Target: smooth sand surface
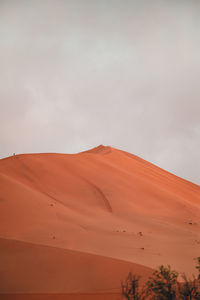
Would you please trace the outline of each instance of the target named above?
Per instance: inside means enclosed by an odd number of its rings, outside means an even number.
[[[69,293],[67,294],[0,294],[0,300],[121,300],[121,295],[118,293],[73,293]]]
[[[135,272],[146,276],[149,272],[150,268],[154,268],[161,264],[170,264],[180,272],[184,271],[190,275],[195,272],[193,258],[200,256],[200,187],[165,171],[136,156],[113,148],[101,145],[91,150],[74,155],[60,154],[26,154],[14,156],[0,160],[0,253],[3,263],[0,267],[0,275],[3,279],[0,284],[0,292],[38,292],[42,291],[59,293],[68,292],[88,292],[94,289],[113,288],[119,288],[122,277],[134,266]],[[43,275],[43,284],[29,284],[26,273],[31,269],[33,278]],[[125,260],[129,265],[123,268],[118,264]],[[51,270],[54,278],[47,276],[48,265]],[[110,275],[104,270],[109,264],[113,266],[109,268]],[[68,262],[78,262],[75,267]],[[92,269],[87,270],[88,263]],[[141,265],[136,267],[132,263]],[[65,276],[64,282],[61,276]],[[81,281],[80,285],[75,281]]]
[[[70,250],[18,241],[2,239],[0,239],[1,271],[3,275],[1,278],[1,293],[27,293],[31,292],[40,293],[86,293],[91,292],[95,293],[110,292],[119,292],[120,282],[126,277],[129,271],[133,271],[146,278],[151,274],[152,270],[146,267],[137,264],[91,254]]]

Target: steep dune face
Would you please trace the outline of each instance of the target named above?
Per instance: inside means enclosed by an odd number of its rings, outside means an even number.
[[[153,268],[160,264],[170,264],[180,271],[186,271],[189,275],[194,271],[193,258],[200,255],[200,187],[167,172],[131,154],[109,147],[101,146],[75,155],[57,154],[32,154],[18,155],[0,160],[0,238],[22,241],[29,243],[83,252],[136,263]]]

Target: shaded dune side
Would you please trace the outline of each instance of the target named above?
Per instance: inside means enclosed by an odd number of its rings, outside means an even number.
[[[0,300],[116,300],[121,299],[121,295],[118,291],[118,293],[108,292],[107,293],[103,292],[93,292],[89,293],[54,293],[50,294],[46,293],[32,293],[24,294],[26,293],[13,294],[15,293],[9,294],[0,294]]]
[[[4,239],[0,239],[0,255],[1,259],[0,272],[0,293],[67,293],[74,292],[78,293],[97,292],[118,292],[120,288],[120,283],[130,270],[146,279],[152,273],[151,269],[140,265],[110,258],[75,251],[17,241]]]

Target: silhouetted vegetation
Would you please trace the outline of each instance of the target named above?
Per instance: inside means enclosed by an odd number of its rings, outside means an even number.
[[[139,289],[139,283],[140,277],[134,275],[130,272],[124,282],[121,283],[122,295],[126,298],[124,299],[133,300],[141,300],[145,299],[145,294],[143,290]]]
[[[142,300],[146,299],[159,300],[172,300],[176,299],[185,300],[200,300],[200,257],[195,259],[197,263],[196,269],[198,270],[198,275],[191,278],[193,279],[188,279],[186,275],[184,274],[181,275],[182,280],[178,281],[179,272],[171,269],[169,265],[166,267],[162,265],[156,270],[154,271],[152,275],[144,285],[142,288],[139,277],[131,273],[129,273],[125,281],[121,283],[122,299],[135,300]]]
[[[199,299],[200,299],[200,289],[198,281],[198,279],[194,277],[192,280],[187,278],[185,274],[182,275],[183,281],[183,283],[178,282],[178,293],[179,297],[178,299],[186,300]]]
[[[151,296],[152,300],[153,299],[173,300],[176,299],[176,290],[178,274],[175,270],[171,270],[171,266],[164,267],[162,264],[157,271],[156,269],[153,274],[149,279],[149,281],[147,281],[146,286],[147,295]]]
[[[197,262],[197,264],[196,268],[198,271],[198,280],[200,280],[200,257],[198,257],[195,259]]]

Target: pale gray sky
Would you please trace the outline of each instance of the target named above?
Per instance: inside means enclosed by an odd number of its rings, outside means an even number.
[[[200,0],[187,0],[53,0],[0,0],[0,117],[1,121],[0,134],[0,157],[8,156],[13,153],[40,152],[55,152],[72,153],[82,151],[100,144],[110,145],[135,154],[193,182],[200,183],[200,33]]]

